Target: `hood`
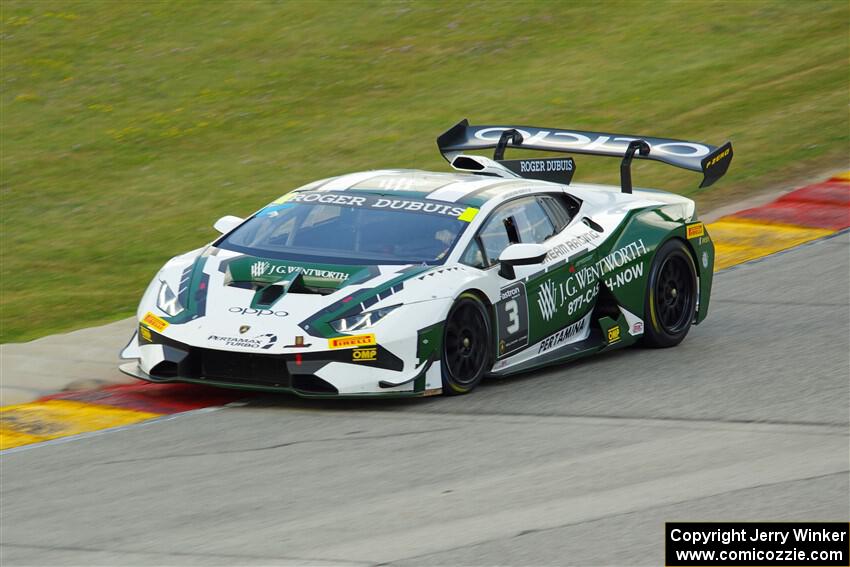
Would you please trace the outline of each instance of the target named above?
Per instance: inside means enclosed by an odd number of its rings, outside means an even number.
[[[359,265],[298,262],[242,255],[231,251],[209,248],[186,265],[174,264],[160,274],[178,294],[183,311],[175,316],[164,318],[171,326],[169,330],[177,340],[185,332],[230,333],[246,325],[251,325],[251,332],[285,332],[293,335],[304,334],[325,338],[339,335],[330,326],[330,321],[402,301],[391,297],[401,292],[412,278],[440,267],[416,265]]]
[[[301,293],[313,293],[327,295],[343,287],[363,282],[380,274],[379,266],[372,265],[324,264],[272,259],[250,256],[243,256],[222,261],[219,270],[224,272],[224,284],[246,288],[261,289],[271,286],[280,286]]]

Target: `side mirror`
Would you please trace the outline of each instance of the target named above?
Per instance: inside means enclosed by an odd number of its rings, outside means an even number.
[[[541,264],[545,259],[548,253],[548,249],[542,244],[531,243],[525,244],[520,243],[513,244],[504,249],[499,258],[500,266],[499,275],[508,279],[512,279],[516,277],[514,267],[520,265],[528,265]]]
[[[216,221],[213,226],[215,230],[222,234],[227,234],[241,224],[245,219],[231,215],[226,215]]]

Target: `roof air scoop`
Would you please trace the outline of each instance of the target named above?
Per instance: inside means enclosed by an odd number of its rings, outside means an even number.
[[[454,157],[451,161],[451,166],[457,170],[487,176],[507,178],[520,178],[521,176],[515,173],[496,161],[482,156],[461,154]]]
[[[570,157],[562,158],[536,158],[513,160],[504,160],[504,153],[509,143],[513,146],[520,146],[523,141],[522,135],[515,128],[502,132],[492,160],[481,156],[455,153],[450,160],[452,167],[457,170],[470,172],[478,175],[495,176],[505,178],[517,178],[534,179],[568,185],[571,181],[575,168],[574,160]]]

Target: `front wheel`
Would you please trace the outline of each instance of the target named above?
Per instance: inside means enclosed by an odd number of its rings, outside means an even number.
[[[694,318],[698,294],[696,269],[691,254],[683,242],[674,239],[667,242],[659,248],[653,261],[646,290],[645,309],[646,328],[642,343],[652,347],[663,348],[678,345],[688,333]]]
[[[449,395],[467,394],[479,384],[488,368],[490,357],[490,319],[485,305],[478,297],[470,293],[463,293],[452,307],[446,320],[443,339],[442,376],[443,392]]]

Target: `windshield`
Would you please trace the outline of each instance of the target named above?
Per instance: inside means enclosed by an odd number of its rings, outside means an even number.
[[[269,205],[216,244],[222,248],[262,257],[365,264],[402,264],[415,263],[438,264],[444,261],[468,223],[459,219],[468,210],[451,203],[412,199],[399,199],[380,196],[306,192],[292,195],[286,202]]]

